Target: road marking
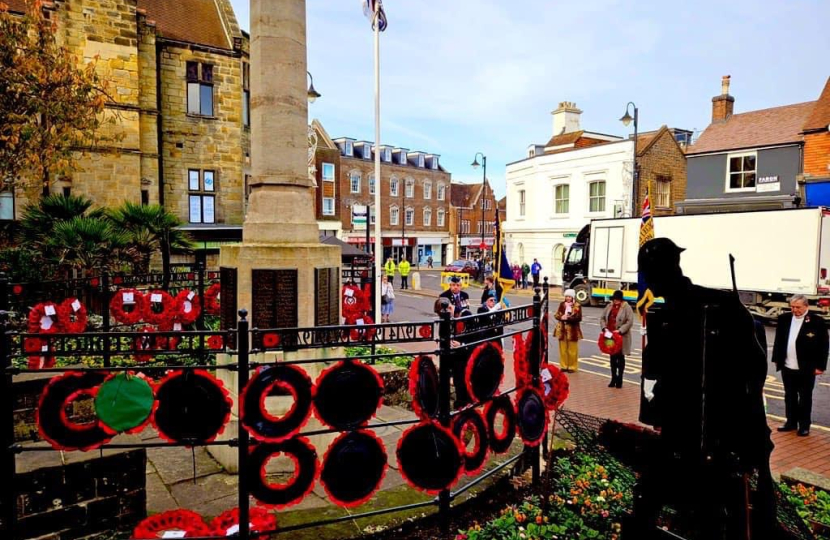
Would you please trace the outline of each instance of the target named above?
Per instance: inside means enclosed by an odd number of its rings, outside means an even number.
[[[818,424],[812,424],[811,427],[813,429],[818,429],[822,431],[829,432],[830,434],[830,427],[823,426]],[[773,419],[780,421],[786,421],[786,418],[771,414],[768,413],[766,416]]]

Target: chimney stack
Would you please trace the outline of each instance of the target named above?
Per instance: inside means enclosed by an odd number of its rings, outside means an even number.
[[[723,122],[733,115],[734,103],[735,99],[729,93],[729,89],[731,77],[729,74],[722,77],[722,94],[712,98],[712,122]]]
[[[574,132],[580,130],[580,116],[582,111],[577,108],[575,103],[571,102],[560,102],[558,108],[551,113],[553,117],[553,136]]]

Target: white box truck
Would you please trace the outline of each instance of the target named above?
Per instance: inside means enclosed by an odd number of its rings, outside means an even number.
[[[681,255],[681,266],[685,275],[698,285],[717,289],[732,290],[729,255],[734,255],[736,282],[742,301],[755,313],[766,318],[775,318],[788,306],[787,297],[798,292],[810,298],[811,309],[822,312],[830,305],[830,281],[827,276],[830,265],[830,210],[822,208],[796,209],[656,217],[654,221],[655,237],[667,237],[686,250]],[[583,303],[595,303],[608,298],[615,289],[624,289],[627,300],[636,300],[640,218],[594,220],[582,230],[568,252],[563,273],[565,286],[576,290],[577,300]]]

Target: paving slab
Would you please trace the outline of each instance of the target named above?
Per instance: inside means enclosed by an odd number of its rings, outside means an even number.
[[[150,465],[148,465],[148,472],[146,482],[146,507],[148,515],[150,515],[180,508],[180,504],[173,497],[162,481],[160,477]]]
[[[173,497],[183,506],[189,504],[193,501],[208,502],[225,497],[233,495],[235,496],[238,492],[238,476],[234,475],[218,473],[196,479],[195,483],[190,479],[179,482],[170,486],[170,491]]]
[[[201,447],[195,448],[192,453],[190,449],[178,447],[166,447],[164,448],[153,448],[147,449],[147,455],[164,483],[169,486],[185,480],[192,480],[194,476],[193,465],[194,457],[196,465],[196,479],[223,471],[222,467],[208,454],[205,448]]]

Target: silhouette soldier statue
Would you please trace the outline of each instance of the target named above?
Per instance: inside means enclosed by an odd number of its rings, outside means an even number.
[[[757,340],[753,318],[734,293],[699,287],[684,276],[680,267],[681,249],[668,238],[654,238],[642,246],[638,258],[639,269],[653,294],[664,299],[663,305],[656,304],[647,316],[647,344],[643,353],[643,377],[640,421],[660,428],[660,438],[650,447],[651,458],[646,460],[635,493],[633,532],[625,537],[649,539],[659,538],[656,523],[663,504],[671,504],[677,511],[678,529],[708,540],[750,540],[787,538],[777,525],[774,494],[768,460],[773,447],[766,421],[762,392],[767,370],[766,354]],[[757,480],[752,491],[750,479],[754,476]]]

